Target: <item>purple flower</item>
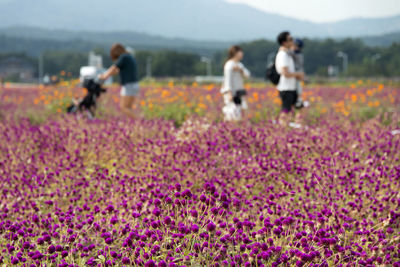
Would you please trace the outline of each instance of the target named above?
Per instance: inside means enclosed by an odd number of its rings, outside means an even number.
[[[118,256],[117,252],[113,251],[110,252],[111,257],[115,258],[119,257]]]
[[[154,261],[152,260],[150,260],[145,263],[145,267],[155,267],[156,265]]]
[[[207,224],[207,229],[209,232],[213,232],[216,228],[216,225],[212,222],[211,222]]]
[[[50,245],[47,250],[48,250],[49,253],[52,254],[56,251],[56,247],[54,245]]]
[[[191,231],[195,233],[197,233],[199,230],[199,228],[197,224],[192,224],[191,227]]]
[[[157,208],[156,207],[153,211],[153,214],[158,217],[159,215],[160,217],[161,211],[161,210]]]
[[[122,259],[122,263],[125,264],[130,264],[130,259],[127,257],[123,257]]]
[[[168,225],[171,223],[171,218],[169,216],[165,216],[164,221],[165,224]]]

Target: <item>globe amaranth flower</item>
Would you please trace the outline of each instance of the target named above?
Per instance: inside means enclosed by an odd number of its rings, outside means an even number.
[[[216,225],[212,222],[211,222],[207,224],[207,229],[209,232],[213,232],[216,228]]]

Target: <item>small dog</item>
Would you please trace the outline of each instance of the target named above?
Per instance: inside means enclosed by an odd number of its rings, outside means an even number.
[[[67,113],[72,114],[79,112],[87,111],[89,118],[94,118],[97,105],[97,101],[101,94],[106,92],[106,89],[102,88],[101,84],[100,84],[92,79],[88,79],[83,81],[83,86],[87,91],[87,93],[84,98],[79,101],[80,100],[73,100],[73,103],[69,106],[67,108]]]

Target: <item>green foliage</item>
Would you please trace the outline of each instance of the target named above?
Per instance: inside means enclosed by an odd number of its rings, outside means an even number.
[[[321,122],[320,121],[322,115],[321,112],[321,108],[315,108],[309,109],[311,108],[306,108],[301,111],[303,114],[304,112],[303,117],[304,115],[307,119],[306,120],[308,124],[312,125],[316,125]]]
[[[67,72],[71,72],[75,77],[79,76],[79,71],[81,66],[87,65],[87,54],[79,53],[71,51],[49,51],[44,53],[43,57],[44,67],[44,73],[48,73],[52,75],[58,73],[63,70]]]
[[[197,54],[183,53],[174,51],[165,51],[158,51],[154,52],[148,51],[139,51],[134,54],[137,60],[139,71],[139,77],[141,78],[145,77],[146,73],[147,59],[151,58],[152,71],[152,75],[156,77],[170,77],[189,76],[199,74],[204,71],[201,67],[199,67],[200,62],[200,58]]]
[[[400,75],[400,44],[395,43],[388,47],[371,47],[366,45],[359,39],[349,39],[337,40],[331,39],[317,40],[305,39],[303,52],[305,57],[305,68],[307,74],[312,75],[327,76],[327,68],[329,65],[338,66],[340,71],[342,71],[342,59],[337,57],[337,52],[342,51],[348,54],[350,63],[347,76],[365,77],[369,76],[376,77],[378,76],[391,77]],[[268,57],[270,53],[276,53],[278,46],[275,42],[267,40],[260,40],[241,44],[245,54],[244,63],[256,77],[264,77]],[[226,58],[226,50],[215,54],[214,59],[216,65],[222,66]],[[373,58],[377,54],[381,56],[377,59]],[[220,75],[222,70],[220,66]]]
[[[376,107],[362,106],[361,106],[354,109],[350,118],[351,120],[355,122],[359,121],[360,122],[364,122],[366,121],[377,117],[381,110],[381,108]]]
[[[65,113],[67,108],[71,103],[71,98],[67,97],[64,97],[64,98],[57,100],[55,100],[46,105],[46,109],[50,114]]]
[[[346,76],[359,77],[391,77],[400,76],[400,43],[394,43],[388,47],[373,47],[365,45],[360,39],[348,39],[338,40],[330,39],[318,40],[304,39],[305,68],[308,75],[327,76],[327,66],[338,66],[342,73],[342,59],[337,57],[337,51],[343,51],[349,55],[349,67]],[[88,51],[92,50],[103,56],[104,64],[108,68],[112,63],[109,56],[109,46],[79,41],[65,41],[33,40],[25,39],[21,40],[8,37],[0,36],[0,52],[16,51],[25,51],[28,55],[17,53],[18,55],[27,59],[37,68],[37,56],[42,52],[44,57],[44,72],[52,75],[57,74],[62,70],[72,73],[76,78],[80,67],[87,64]],[[205,54],[199,50],[192,50],[188,52],[183,48],[176,51],[168,50],[153,50],[149,47],[144,50],[134,46],[137,50],[135,54],[138,64],[140,78],[146,77],[146,67],[148,58],[152,58],[152,76],[157,77],[177,77],[199,75],[206,75],[206,64],[200,61],[201,56]],[[267,64],[268,57],[276,53],[278,46],[275,41],[263,40],[254,41],[240,44],[245,52],[244,63],[250,70],[255,77],[264,77]],[[213,75],[222,75],[228,47],[223,50],[213,50]],[[15,54],[13,53],[0,54],[0,59]]]
[[[393,120],[393,113],[385,111],[380,114],[380,119],[381,123],[385,126],[390,126],[388,125],[392,124]]]
[[[254,123],[258,123],[273,119],[277,119],[281,110],[279,106],[274,106],[273,108],[269,107],[270,108],[263,108],[254,113],[252,117],[251,115],[250,121]]]
[[[45,112],[37,112],[33,111],[35,112],[28,112],[27,111],[26,116],[29,121],[31,125],[40,125],[44,123],[48,118],[50,114]]]
[[[174,121],[174,123],[176,127],[180,127],[184,122],[189,115],[192,115],[196,113],[193,109],[182,103],[176,102],[177,103],[173,103],[161,106],[152,106],[151,108],[147,106],[142,107],[142,109],[144,116],[148,119],[157,118],[161,118]]]

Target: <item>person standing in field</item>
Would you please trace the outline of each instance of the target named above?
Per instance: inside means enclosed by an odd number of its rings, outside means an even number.
[[[131,117],[135,117],[132,107],[139,92],[139,84],[137,63],[136,60],[132,54],[128,53],[124,46],[119,43],[112,44],[110,51],[110,56],[114,63],[105,73],[99,75],[99,79],[106,80],[110,77],[119,74],[120,76],[121,89],[120,96],[121,94],[120,105],[121,111],[126,115]]]
[[[223,109],[224,117],[225,121],[237,121],[241,120],[243,116],[243,112],[247,110],[248,108],[246,100],[246,91],[244,88],[244,78],[250,78],[250,72],[241,62],[244,56],[242,48],[236,45],[230,48],[228,52],[228,58],[224,66],[224,80],[221,92],[223,95],[224,103],[225,105]]]
[[[302,51],[304,44],[302,40],[300,39],[295,39],[293,45],[292,49],[293,53],[293,57],[295,65],[295,71],[297,72],[301,72],[305,73],[304,64],[304,56],[302,52]],[[308,104],[304,102],[303,101],[302,94],[303,92],[302,83],[300,80],[296,80],[296,84],[297,100],[295,107],[299,109],[300,108],[304,107]]]
[[[286,31],[279,34],[277,40],[280,46],[279,50],[276,57],[275,63],[276,69],[280,76],[279,82],[277,86],[282,103],[282,111],[279,117],[279,124],[287,124],[289,119],[289,115],[293,112],[293,108],[296,104],[298,99],[298,95],[296,89],[297,81],[304,81],[304,73],[300,71],[296,72],[294,60],[290,50],[293,46],[293,39],[288,31]]]

